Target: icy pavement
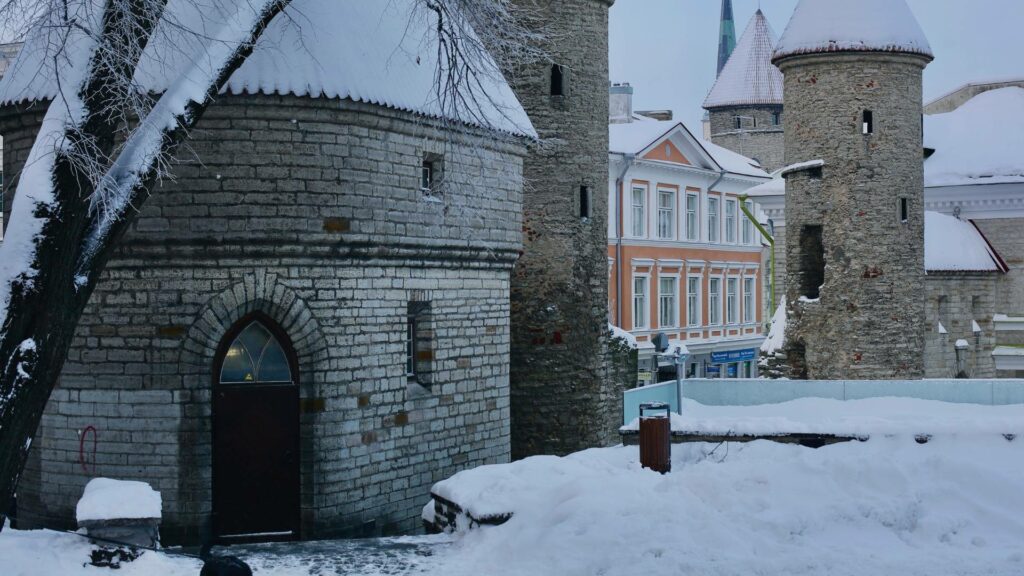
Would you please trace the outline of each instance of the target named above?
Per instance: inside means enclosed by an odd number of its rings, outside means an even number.
[[[232,555],[242,558],[253,568],[255,573],[289,576],[392,576],[411,574],[430,574],[436,552],[450,545],[450,540],[445,536],[435,537],[416,537],[276,543],[272,544],[239,545],[226,548],[214,548],[214,554]]]

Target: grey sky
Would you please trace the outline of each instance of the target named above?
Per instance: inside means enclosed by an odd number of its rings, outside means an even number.
[[[703,112],[700,107],[715,78],[720,0],[617,0],[610,14],[610,67],[612,82],[630,82],[635,88],[635,107],[639,109],[673,109],[676,117],[698,133]],[[993,78],[1024,77],[1024,0],[907,0],[932,45],[937,58],[925,71],[924,96],[926,101],[967,82]],[[777,36],[781,35],[798,0],[733,0],[738,39],[760,3]]]

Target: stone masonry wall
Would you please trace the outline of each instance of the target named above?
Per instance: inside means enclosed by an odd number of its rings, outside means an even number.
[[[303,537],[387,534],[419,530],[419,514],[433,483],[468,467],[509,461],[509,278],[520,244],[521,145],[482,134],[452,132],[408,114],[348,101],[269,96],[224,97],[203,118],[171,181],[159,185],[101,280],[79,327],[62,379],[44,416],[19,493],[20,516],[30,525],[68,526],[85,482],[99,475],[150,482],[164,496],[164,542],[195,542],[211,510],[211,381],[215,350],[232,324],[248,312],[260,310],[279,323],[292,340],[299,360],[301,398],[301,496]],[[404,360],[407,304],[412,300],[431,302],[431,387],[407,382]],[[424,154],[443,157],[444,180],[440,192],[427,199],[418,185]],[[1,128],[10,143],[30,142],[17,120],[7,116]],[[16,175],[23,149],[6,157],[5,172]],[[79,451],[80,433],[88,426],[96,427],[95,457],[91,431]]]
[[[791,57],[778,62],[785,76],[786,111],[785,120],[786,164],[822,159],[825,164],[820,177],[808,170],[787,176],[786,210],[787,286],[790,315],[787,358],[797,375],[818,379],[866,379],[921,378],[924,374],[925,299],[923,229],[923,159],[921,153],[921,75],[927,60],[911,55],[870,53],[839,53]],[[820,301],[800,302],[811,290],[802,284],[817,283],[806,271],[816,269],[813,242],[800,241],[806,226],[821,226],[824,263]],[[862,111],[873,111],[874,134],[862,135]],[[900,197],[908,201],[908,219],[902,223],[899,208]]]
[[[512,453],[514,458],[537,454],[564,454],[591,447],[616,443],[625,383],[609,376],[609,362],[629,362],[608,357],[607,282],[607,252],[608,105],[608,0],[522,0],[536,10],[553,42],[547,47],[553,60],[563,67],[565,92],[563,96],[551,96],[551,64],[541,62],[506,74],[543,141],[526,159],[523,212],[524,253],[514,269],[512,292]],[[580,187],[590,188],[590,217],[580,217]]]
[[[712,142],[747,157],[757,159],[766,171],[771,172],[785,166],[784,134],[783,125],[773,125],[772,113],[777,112],[782,113],[783,105],[771,106],[762,106],[717,108],[710,110],[711,136]],[[735,116],[743,116],[743,128],[738,130],[735,124]]]
[[[969,343],[968,351],[963,354],[963,369],[969,378],[992,378],[996,376],[992,354],[996,341],[992,318],[996,311],[996,300],[997,286],[1003,279],[1003,275],[998,273],[952,273],[930,272],[926,280],[927,300],[926,306],[927,316],[925,344],[925,378],[956,378],[957,374],[955,343],[961,338]],[[977,322],[980,332],[974,332],[972,321]],[[947,334],[941,334],[938,328],[940,321]]]
[[[987,219],[974,221],[982,232],[1003,258],[1011,271],[997,283],[997,303],[995,312],[1010,315],[1024,315],[1024,220],[1008,218],[1004,219]]]

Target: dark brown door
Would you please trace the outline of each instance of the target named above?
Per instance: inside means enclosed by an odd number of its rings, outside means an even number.
[[[244,539],[249,540],[297,538],[299,534],[299,398],[294,357],[286,336],[267,319],[260,316],[243,319],[229,334],[221,348],[214,373],[213,438],[213,516],[216,535],[222,539]]]

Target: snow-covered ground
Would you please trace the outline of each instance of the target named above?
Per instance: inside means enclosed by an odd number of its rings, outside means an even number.
[[[914,426],[893,427],[865,442],[850,442],[817,449],[761,441],[744,444],[694,444],[673,446],[673,472],[664,476],[639,468],[637,447],[595,449],[564,457],[535,457],[511,464],[481,467],[458,474],[435,487],[438,493],[465,506],[475,516],[501,512],[514,512],[506,524],[447,536],[353,542],[284,544],[229,549],[250,562],[258,575],[418,574],[465,576],[480,574],[539,575],[868,575],[931,576],[1024,574],[1024,436],[1009,441],[980,423],[974,430],[930,429],[932,440],[920,446],[913,437]],[[88,546],[84,538],[47,532],[21,532],[7,529],[0,536],[0,564],[3,576],[42,575],[83,576],[110,573],[86,566]],[[198,574],[197,561],[148,552],[118,572],[124,576]],[[961,410],[960,422],[1007,418],[995,408],[950,405],[949,411]],[[889,426],[907,407],[894,403],[880,412]],[[799,405],[777,416],[797,418]],[[748,421],[758,415],[738,412],[734,416]],[[956,414],[938,413],[932,424]]]

